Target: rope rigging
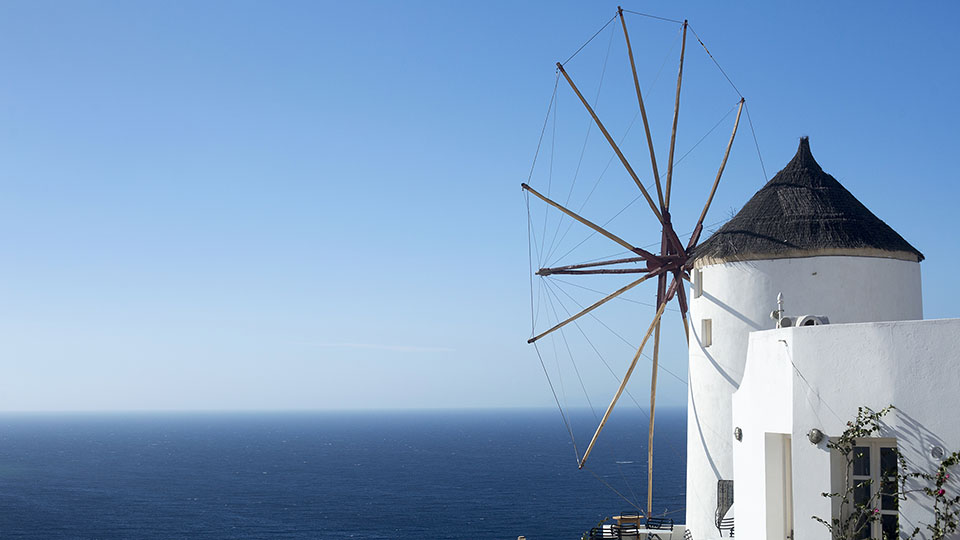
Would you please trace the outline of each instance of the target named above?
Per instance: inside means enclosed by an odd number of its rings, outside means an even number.
[[[564,65],[574,58],[576,56],[595,38],[608,26],[619,16],[615,14],[598,30],[584,43],[569,57],[564,61],[560,63]]]
[[[591,411],[596,415],[592,401],[591,401],[579,370],[574,359],[574,356],[567,339],[565,332],[561,331],[560,334],[562,339],[572,366],[582,389],[586,400]],[[559,316],[556,310],[556,307],[551,299],[551,308],[554,313],[555,318],[559,320]],[[559,298],[557,298],[558,304],[559,302]]]
[[[580,385],[591,412],[593,414],[595,421],[599,421],[599,418],[582,378],[579,368],[578,368],[568,341],[565,332],[561,331],[561,334],[567,354],[575,372]],[[624,473],[621,465],[617,462],[617,469],[624,483],[630,491],[634,501],[638,500],[636,494],[633,490],[632,486],[627,479]],[[554,313],[555,319],[559,319],[559,315],[556,311],[553,301],[551,301],[551,308]],[[607,486],[623,498],[626,498],[610,485],[604,481]],[[558,304],[559,302],[562,308],[569,313],[569,312],[554,292]],[[601,360],[607,366],[612,375],[614,373],[601,355]],[[628,501],[631,505],[638,508],[638,506],[629,500]],[[563,392],[561,378],[561,391]],[[558,374],[559,372],[559,362],[558,364]],[[553,340],[554,344],[557,340]],[[583,335],[586,339],[586,334]],[[563,400],[566,401],[566,396]]]
[[[577,164],[564,205],[569,205],[584,158],[593,124],[589,122]],[[594,101],[594,107],[596,107],[600,97],[610,53],[612,46],[614,33],[611,28],[610,37],[600,76],[596,94]],[[549,259],[549,252],[551,254],[557,241],[557,236],[563,221],[562,219],[557,222],[557,228],[551,241],[550,248],[547,252],[548,254],[544,259]],[[559,241],[562,242],[563,236]]]
[[[694,150],[718,127],[722,124],[724,120],[730,116],[739,106],[739,101],[733,105],[703,136],[685,153],[674,163],[674,167],[678,166],[690,153]]]
[[[689,149],[679,158],[674,163],[674,168],[676,168],[712,133],[737,109],[739,102],[737,102]],[[556,259],[548,266],[557,266],[559,262],[569,255],[583,244],[596,235],[595,231],[587,234],[585,238],[571,248],[565,253]],[[604,228],[643,197],[638,195],[611,217],[600,226]],[[613,161],[614,156],[611,156],[604,169],[587,198],[580,206],[579,211],[584,207]],[[571,219],[564,233],[556,244],[559,246],[573,226],[574,222]],[[635,120],[638,112],[634,117],[620,141],[624,140]],[[557,247],[552,247],[546,253],[545,259],[550,259]],[[658,243],[652,243],[643,247],[650,247],[658,245]],[[652,184],[648,184],[647,188],[653,188]],[[564,218],[561,216],[561,224]],[[661,170],[661,175],[665,172]]]
[[[529,198],[529,194],[525,193],[527,211],[528,231],[528,256],[530,259],[530,285],[531,307],[531,318],[532,332],[535,332],[537,317],[539,309],[535,307],[533,288],[532,252],[536,247],[536,242],[535,233],[532,226],[532,219],[530,211]],[[540,299],[542,295],[538,285],[537,299]],[[539,261],[539,252],[537,252],[537,257]]]
[[[549,168],[547,191],[548,197],[552,188],[553,172],[555,152],[556,136],[558,102],[559,101],[553,100],[553,114],[552,133],[550,153]],[[541,239],[540,253],[543,253],[545,248],[546,232],[548,214],[544,213],[544,222],[543,233]]]
[[[536,163],[550,115],[557,93],[559,81],[559,73],[557,73],[553,91],[549,103],[548,108],[538,142],[529,174],[528,175],[528,182],[531,180],[535,169]]]
[[[679,24],[683,24],[684,21],[666,18],[644,13],[628,10],[624,9],[623,12],[641,16],[653,19]]]
[[[604,356],[600,352],[589,338],[587,334],[579,324],[575,322],[575,326],[614,379],[619,383],[621,380]],[[668,444],[662,449],[674,455],[678,459],[682,460],[684,454],[672,441],[668,441]],[[636,495],[633,491],[632,485],[626,478],[623,472],[621,463],[615,461],[618,471],[625,484],[636,500]],[[645,417],[649,418],[649,413],[636,399],[632,393],[626,391],[627,395],[637,408]],[[569,349],[569,342],[564,333],[561,329],[561,338],[566,345],[568,355],[574,366],[577,366],[572,353]],[[599,479],[609,488],[626,500],[630,501],[614,487],[594,473],[592,474]],[[591,412],[596,418],[596,411],[581,380],[581,386],[588,401]],[[570,313],[554,290],[549,292],[553,294],[563,310]],[[567,415],[569,426],[569,430],[572,437],[573,429],[573,423]],[[579,451],[574,452],[579,456]],[[559,315],[555,313],[555,316],[559,317]],[[575,439],[570,439],[575,443]],[[640,508],[635,505],[631,502],[635,507]],[[577,372],[579,377],[579,369]]]
[[[564,403],[567,403],[567,398],[565,389],[563,384],[562,373],[559,361],[559,355],[557,352],[557,339],[551,339],[551,343],[553,347],[555,360],[557,364],[557,374],[560,385]],[[570,358],[571,363],[585,393],[586,393],[586,390],[579,372],[574,361],[572,352],[566,339],[565,333],[561,332],[560,336],[563,340]],[[555,306],[553,300],[549,294],[551,292],[547,286],[547,298],[550,304],[551,310],[553,311],[555,318],[558,318]]]
[[[619,333],[608,326],[605,322],[598,318],[592,311],[589,315],[633,349],[638,347],[625,338]],[[686,386],[687,381],[678,375],[672,372],[661,365],[657,368],[671,375]],[[568,293],[561,288],[556,289],[565,294],[571,301],[579,307],[583,307]],[[548,285],[547,291],[556,293],[549,288],[550,282],[549,280],[544,282]],[[642,356],[652,362],[652,358],[645,354]]]
[[[585,260],[573,264],[586,264],[622,256],[630,254],[632,252],[622,251],[600,257]],[[725,218],[706,225],[705,226],[706,229],[711,230],[718,225],[724,223],[728,220]],[[651,243],[639,246],[648,250],[660,244],[659,242]],[[692,230],[683,233],[684,236],[688,236],[692,234]],[[597,291],[593,291],[599,294],[604,294]]]
[[[759,145],[752,121],[751,116],[749,111],[749,107],[745,107],[747,114],[748,121],[755,144],[759,161],[762,169],[763,174],[763,178],[764,184],[769,177],[766,172],[759,146]]]
[[[690,30],[691,31],[706,53],[723,75],[731,86],[733,88],[740,98],[744,97],[720,65],[701,39],[691,25]]]
[[[531,167],[524,189],[528,224],[528,262],[530,274],[531,339],[571,441],[578,464],[582,468],[613,408],[625,387],[639,357],[643,355],[653,366],[650,409],[649,414],[628,390],[627,396],[649,419],[648,467],[653,463],[653,414],[655,403],[657,373],[665,372],[684,385],[688,384],[687,380],[658,362],[661,317],[669,302],[677,298],[679,309],[669,309],[681,314],[688,342],[690,338],[687,317],[687,305],[684,280],[690,280],[688,262],[704,228],[704,219],[711,204],[732,147],[745,101],[739,90],[697,33],[690,29],[706,54],[740,98],[736,104],[725,112],[685,153],[674,159],[677,122],[679,111],[687,22],[660,17],[633,11],[618,9],[618,13],[612,17],[571,55],[557,66],[555,82]],[[665,192],[661,191],[659,175],[664,175],[656,163],[655,153],[630,41],[623,12],[661,21],[683,25],[677,37],[682,39],[673,118],[673,125],[666,168]],[[592,104],[583,96],[564,66],[576,57],[620,16],[634,78],[639,107],[621,135],[615,141],[594,111],[600,102],[615,32],[612,27]],[[736,108],[737,117],[710,195],[687,244],[682,244],[672,225],[669,211],[671,186],[674,170],[727,120]],[[595,420],[597,415],[590,393],[564,325],[572,322],[589,347],[620,386],[583,455],[579,452],[571,417],[565,410],[570,408],[564,382],[560,356],[565,353],[575,374],[587,404]],[[579,214],[591,200],[615,159],[619,158],[641,192],[599,226]],[[588,122],[579,153],[566,152],[558,147],[558,91],[560,75],[564,75],[565,79],[592,117],[593,122]],[[641,305],[659,308],[639,348],[596,315],[592,310],[615,298]],[[659,250],[654,243],[639,247],[606,230],[607,225],[627,211],[641,198],[645,198],[662,227]],[[616,154],[608,159],[576,212],[569,210],[578,182],[584,171],[585,158],[593,129],[595,122]],[[636,352],[625,376],[621,379],[577,319],[585,314]],[[641,181],[618,146],[624,142],[641,112],[647,137],[654,178],[653,183]],[[610,294],[558,278],[551,274],[610,274],[627,272],[647,274],[640,279]],[[557,267],[562,262],[598,233],[628,249],[614,256],[628,255],[621,259],[598,258],[582,263]],[[530,187],[551,115],[552,121],[549,162],[546,173],[546,197]],[[644,280],[654,277],[658,283],[656,303],[650,304],[620,295]],[[570,156],[573,171],[569,186],[565,191],[558,183],[566,181],[558,174],[557,200],[567,191],[562,205],[551,200],[554,168],[566,156]],[[539,221],[532,216],[529,196],[530,192],[560,212],[555,228],[551,226],[551,208],[544,213],[541,233],[538,238]],[[619,473],[633,498],[629,498],[592,470],[591,474],[620,497],[639,510],[637,495],[626,478],[619,462],[615,462]],[[591,229],[584,238],[556,258],[557,253],[565,249],[568,234],[574,227],[576,221]],[[596,294],[605,295],[603,299],[586,308],[565,286],[574,287]],[[545,350],[548,355],[552,349],[556,365],[555,378],[550,375],[541,349],[535,340],[549,336],[552,345]],[[764,178],[766,173],[753,123],[748,109],[747,115]],[[560,322],[563,312],[568,318],[535,336],[541,318]],[[651,516],[652,470],[647,468],[648,485],[646,514]],[[652,358],[643,348],[656,326]],[[648,91],[656,84],[676,44],[673,44]],[[683,452],[668,443],[664,449],[682,458]],[[534,292],[533,274],[554,279],[539,279]],[[649,195],[655,186],[659,208]],[[572,316],[567,301],[581,310]],[[603,265],[620,265],[634,263],[631,267],[611,267]],[[536,255],[539,267],[532,264]],[[547,261],[555,261],[548,267],[544,266]],[[721,220],[705,227],[715,226]]]
[[[580,455],[576,443],[576,439],[572,429],[558,397],[544,362],[538,346],[534,344],[535,349],[542,368],[546,377],[552,393],[561,415],[564,424],[568,432],[572,442],[576,460],[579,461]]]
[[[533,291],[533,274],[534,276],[533,265],[532,248],[530,240],[532,232],[531,230],[530,213],[529,194],[524,191],[525,202],[527,210],[528,244],[529,277],[530,283],[530,296],[531,318],[531,335],[535,333],[536,325],[536,319],[534,313],[535,308],[534,305],[535,303]]]
[[[672,54],[676,48],[682,33],[678,31],[671,46],[667,51],[656,75],[651,83],[648,87],[648,92],[652,94],[656,88],[663,70]],[[582,212],[591,199],[597,188],[611,166],[616,156],[611,154],[605,165],[590,191],[578,208],[577,213]],[[634,114],[623,134],[619,139],[617,143],[622,145],[626,139],[640,114],[639,108]],[[556,243],[558,248],[573,226],[573,221],[570,221],[559,241]],[[584,141],[584,150],[592,127],[594,123],[588,123],[587,134]],[[610,51],[608,45],[607,57],[604,61],[604,68],[603,72],[605,73],[607,59]],[[599,87],[597,97],[594,102],[594,107],[596,107],[599,101]],[[553,253],[551,249],[545,259],[550,259]],[[627,208],[641,198],[639,196],[627,206]],[[650,190],[653,186],[649,184],[645,187]],[[566,256],[569,252],[557,259],[559,260]],[[562,224],[563,218],[558,224],[558,228]],[[588,240],[592,234],[583,240]],[[614,33],[611,30],[611,39]],[[556,84],[554,91],[556,93]],[[571,194],[573,189],[571,185]],[[567,202],[569,204],[569,195]],[[579,243],[574,249],[580,245]],[[558,78],[560,73],[557,73]]]

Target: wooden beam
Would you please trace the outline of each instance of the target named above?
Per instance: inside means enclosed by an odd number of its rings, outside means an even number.
[[[652,513],[653,463],[653,446],[656,400],[656,386],[657,380],[661,321],[657,321],[655,330],[654,347],[652,362],[652,367],[648,435],[647,484],[647,502],[646,513],[649,517]],[[668,210],[664,209],[665,224],[662,231],[661,240],[661,256],[669,253],[672,240],[669,233],[673,231]],[[666,305],[667,301],[666,275],[662,274],[658,277],[657,298],[657,305]]]
[[[542,269],[535,274],[542,276],[555,275],[585,275],[608,274],[632,274],[649,272],[651,269],[645,267],[643,268],[627,268],[605,269],[564,270]]]
[[[688,250],[695,246],[702,231],[702,226],[717,189],[731,150],[738,127],[742,111],[744,107],[745,99],[741,98],[734,126],[720,166],[706,203],[699,218],[693,234],[688,244]]]
[[[600,423],[584,454],[578,467],[582,469],[611,413],[622,393],[633,372],[645,346],[661,317],[667,302],[663,302],[660,306],[643,339],[616,393],[602,418]]]
[[[610,239],[629,250],[639,255],[648,261],[655,264],[660,265],[662,261],[656,256],[651,253],[640,248],[635,247],[599,226],[582,217],[570,210],[544,196],[525,183],[521,183],[522,188],[530,192],[545,202],[558,209],[572,218]]]
[[[684,275],[680,272],[675,272],[676,278],[678,282],[677,296],[684,328],[687,345],[689,346],[689,329],[687,317],[688,307],[684,285],[681,280]]]
[[[683,23],[682,40],[679,68],[676,91],[675,104],[669,152],[667,174],[665,185],[665,210],[669,210],[670,202],[673,170],[674,164],[674,156],[680,99],[681,86],[683,71],[685,48],[685,42],[688,25],[686,19]]]
[[[549,267],[541,268],[536,271],[536,275],[545,276],[556,274],[570,274],[589,273],[587,272],[571,272],[571,270],[575,270],[591,268],[609,265],[642,262],[646,262],[646,259],[642,257],[631,257],[627,258],[570,265],[555,267]],[[667,267],[667,270],[674,271],[681,269],[688,259],[685,255],[673,254],[659,257],[663,266]],[[599,272],[602,273],[629,273],[648,272],[656,269],[647,262],[647,266],[642,268],[616,269],[616,272]]]
[[[680,282],[676,277],[671,283],[669,287],[666,292],[663,302],[666,303],[673,299],[673,298],[676,293],[679,286]]]
[[[684,311],[681,315],[685,333],[686,344],[689,346],[689,325],[687,315]]]
[[[651,165],[657,191],[661,212],[665,209],[664,200],[654,148],[651,133],[636,69],[634,57],[630,40],[624,18],[622,8],[618,5],[618,13],[620,17],[625,38],[633,77],[641,115],[646,135],[650,157]]]
[[[669,211],[665,211],[664,216],[665,218],[663,228],[664,236],[665,241],[673,247],[677,254],[686,254],[683,245],[673,227]],[[665,255],[667,250],[662,250]]]
[[[657,383],[658,363],[658,357],[660,337],[660,330],[661,324],[658,320],[655,330],[654,348],[653,353],[651,383],[650,405],[648,431],[648,446],[647,475],[648,479],[647,486],[647,503],[646,512],[648,516],[652,515],[652,498],[653,476],[653,448]]]
[[[662,222],[661,214],[654,202],[629,163],[626,159],[618,146],[604,126],[590,105],[580,92],[561,64],[558,62],[557,67],[581,101],[590,114],[601,131],[641,191],[658,220]]]
[[[539,276],[541,272],[545,272],[545,276],[563,270],[567,270],[609,265],[626,263],[643,262],[647,260],[641,257],[631,257],[629,258],[625,258],[601,261],[563,266],[550,268],[540,268],[537,273]]]
[[[661,267],[619,289],[576,314],[561,322],[540,334],[528,339],[527,343],[532,343],[588,313],[636,286],[650,278],[661,274],[666,269]]]

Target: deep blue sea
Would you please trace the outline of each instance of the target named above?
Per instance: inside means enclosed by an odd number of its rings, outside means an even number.
[[[643,507],[646,487],[646,418],[638,412],[615,412],[585,470],[578,470],[570,437],[557,410],[499,410],[495,411],[287,413],[9,414],[0,416],[0,538],[75,539],[231,539],[252,538],[315,539],[517,539],[575,539],[601,519],[631,507],[626,498]],[[678,409],[657,413],[654,508],[683,522],[685,414]],[[591,413],[583,411],[570,415],[580,452],[597,425]]]

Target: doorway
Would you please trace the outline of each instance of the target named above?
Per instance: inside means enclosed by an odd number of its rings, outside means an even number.
[[[790,434],[772,433],[765,433],[765,460],[766,538],[773,540],[793,540],[792,462],[791,453],[791,438]]]

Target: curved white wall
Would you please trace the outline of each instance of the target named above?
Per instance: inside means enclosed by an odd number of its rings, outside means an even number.
[[[919,263],[885,258],[842,256],[813,257],[721,263],[701,268],[703,294],[697,299],[690,293],[691,331],[689,355],[688,396],[686,523],[696,539],[717,536],[714,520],[718,479],[733,479],[731,396],[742,379],[750,332],[774,328],[776,323],[768,316],[776,307],[777,294],[783,292],[785,313],[791,317],[809,314],[827,316],[831,323],[871,322],[922,319],[920,268]],[[712,345],[703,348],[700,334],[702,319],[712,319]]]

